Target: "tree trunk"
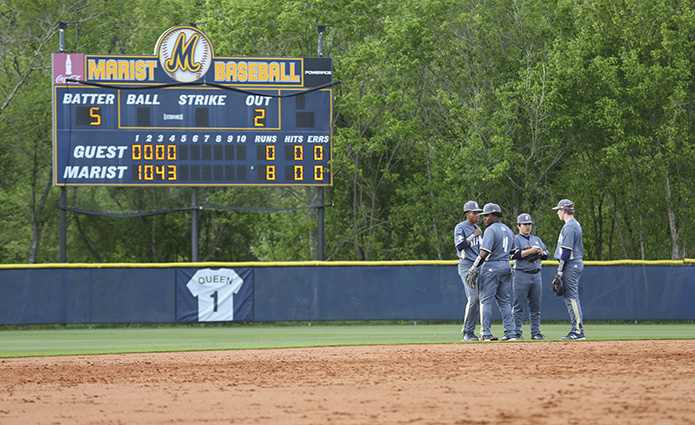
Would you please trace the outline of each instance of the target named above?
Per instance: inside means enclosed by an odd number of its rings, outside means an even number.
[[[436,250],[438,260],[443,260],[442,251],[440,245],[440,238],[438,233],[438,229],[436,216],[435,211],[432,211],[432,224],[434,235],[435,248]],[[426,137],[425,140],[426,151],[427,173],[428,181],[431,185],[433,181],[431,167],[432,169],[431,152],[429,138]],[[435,193],[430,187],[429,193],[430,197],[430,205],[433,209],[436,204]]]
[[[671,203],[672,198],[670,186],[670,180],[667,174],[664,179],[664,183],[666,206],[669,225],[669,233],[671,237],[672,245],[672,260],[679,260],[683,259],[678,241],[679,237],[678,230],[677,230],[675,214],[672,202]]]
[[[36,262],[36,258],[40,242],[45,219],[43,216],[48,197],[52,186],[52,173],[48,171],[46,181],[44,185],[42,193],[37,205],[36,200],[36,182],[38,179],[38,171],[34,171],[34,174],[32,178],[32,234],[32,241],[28,260],[28,264],[33,264]],[[40,168],[36,161],[36,154],[35,159],[34,170],[38,170]]]
[[[358,235],[360,234],[358,227],[359,217],[359,208],[360,202],[359,191],[360,191],[358,179],[359,179],[360,159],[360,155],[357,151],[355,158],[355,173],[353,177],[353,231],[355,255],[356,260],[360,261],[364,259],[361,247],[359,242],[360,238]]]

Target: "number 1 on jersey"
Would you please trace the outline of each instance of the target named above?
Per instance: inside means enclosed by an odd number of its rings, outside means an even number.
[[[214,305],[213,312],[217,312],[218,310],[218,291],[214,291],[210,296],[212,299],[213,297]]]

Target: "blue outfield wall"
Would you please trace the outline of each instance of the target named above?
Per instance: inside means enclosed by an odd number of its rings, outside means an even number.
[[[94,265],[90,264],[0,265],[0,325],[106,323],[172,323],[204,321],[257,321],[418,320],[462,320],[465,297],[463,287],[456,270],[456,262],[380,262],[232,263],[199,263]],[[586,320],[695,320],[695,263],[687,260],[683,262],[587,262],[580,283],[580,299]],[[550,288],[556,262],[544,262],[542,320],[568,320],[568,314],[562,298],[555,297]],[[492,319],[500,320],[499,313],[496,308]]]
[[[0,269],[0,324],[63,324],[84,323],[173,322],[175,317],[175,293],[173,284],[175,276],[175,269],[142,268],[33,268],[29,269]]]

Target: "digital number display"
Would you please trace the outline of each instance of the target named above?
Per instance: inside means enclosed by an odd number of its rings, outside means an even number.
[[[279,74],[291,68],[299,76],[292,81],[246,84],[227,82],[212,85],[200,84],[175,85],[161,71],[155,61],[134,57],[111,59],[105,56],[72,54],[69,62],[73,70],[79,63],[84,71],[79,83],[54,79],[53,92],[54,118],[54,185],[59,186],[127,186],[150,185],[207,186],[301,185],[332,186],[332,111],[333,93],[328,72],[332,66],[329,58],[295,58],[286,66],[278,59],[257,59],[259,63],[280,63],[277,68]],[[209,72],[227,79],[234,77],[231,58],[216,58]],[[121,71],[124,79],[130,71],[132,78],[151,75],[151,81],[140,83],[117,81]],[[66,54],[54,54],[54,64],[64,63]],[[89,76],[101,72],[92,85]],[[117,61],[110,75],[109,60]],[[138,68],[138,61],[146,64]],[[223,69],[217,62],[226,64]]]
[[[76,107],[76,124],[79,126],[97,126],[101,125],[101,107],[79,106],[81,107]]]

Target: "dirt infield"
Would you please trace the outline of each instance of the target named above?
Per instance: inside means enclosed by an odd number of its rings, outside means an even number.
[[[171,353],[0,359],[0,424],[8,424],[290,424],[561,424],[695,424],[695,340],[680,341],[459,343],[447,345],[336,347],[272,350]]]

